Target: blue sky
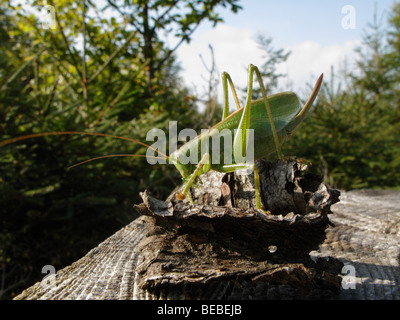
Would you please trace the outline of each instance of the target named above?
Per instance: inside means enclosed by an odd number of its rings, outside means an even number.
[[[368,23],[372,22],[376,4],[378,18],[382,17],[385,24],[394,0],[309,0],[305,1],[285,0],[276,1],[266,0],[244,0],[239,3],[244,8],[236,14],[231,13],[227,8],[218,11],[225,21],[213,29],[209,23],[202,24],[195,33],[191,42],[180,47],[177,53],[179,61],[184,69],[183,75],[186,82],[201,94],[206,83],[200,76],[208,76],[199,57],[201,53],[206,61],[211,61],[208,44],[213,46],[217,66],[220,72],[225,71],[230,73],[236,85],[243,87],[247,85],[247,72],[246,67],[251,63],[261,65],[263,52],[258,49],[254,37],[258,32],[273,38],[272,46],[277,49],[283,48],[292,52],[287,62],[279,67],[281,72],[288,74],[288,79],[281,82],[280,86],[282,90],[293,90],[303,98],[301,94],[306,88],[306,83],[314,82],[320,73],[324,73],[326,80],[330,75],[331,65],[336,71],[346,66],[350,69],[356,55],[353,50],[361,44],[362,35]],[[354,29],[344,29],[341,24],[349,12],[342,13],[342,8],[347,5],[353,6],[355,15]],[[222,101],[222,93],[219,89],[219,100]]]
[[[217,11],[225,21],[213,29],[210,23],[202,23],[193,35],[191,43],[181,45],[176,53],[183,69],[182,75],[186,83],[200,96],[204,93],[207,84],[204,80],[208,75],[199,56],[201,54],[207,63],[211,62],[209,44],[213,46],[216,63],[219,73],[223,71],[229,72],[237,87],[247,87],[247,66],[251,63],[259,66],[265,61],[263,51],[259,49],[254,37],[259,33],[272,38],[272,46],[276,49],[283,49],[291,52],[288,60],[279,66],[278,71],[288,76],[279,83],[279,91],[288,90],[295,91],[302,99],[309,94],[306,92],[307,84],[311,85],[322,72],[325,79],[329,79],[332,65],[336,72],[344,68],[351,69],[353,63],[356,56],[354,49],[361,44],[362,35],[368,23],[373,21],[375,6],[377,10],[377,16],[385,23],[395,0],[243,0],[238,3],[244,8],[235,14],[226,8],[221,8]],[[341,24],[347,13],[341,13],[345,6],[351,6],[354,10],[354,29],[345,29]],[[168,33],[167,38],[172,48],[177,41]],[[219,82],[219,99],[222,103],[222,86]],[[18,2],[25,2],[21,0],[14,0]]]
[[[378,13],[388,10],[395,1],[391,0],[306,0],[301,1],[287,0],[276,1],[264,0],[246,0],[241,2],[243,9],[238,14],[234,14],[225,9],[219,11],[224,18],[226,24],[239,26],[249,28],[253,30],[263,32],[273,37],[275,42],[279,46],[285,46],[308,40],[318,41],[322,45],[329,45],[359,38],[361,31],[366,24],[372,20],[374,12],[375,4],[377,4]],[[341,23],[343,17],[342,8],[347,5],[354,6],[356,17],[356,29],[343,29]]]

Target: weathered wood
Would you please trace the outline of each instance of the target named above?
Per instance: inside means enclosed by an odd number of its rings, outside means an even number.
[[[317,258],[328,257],[335,257],[347,265],[344,274],[344,282],[348,282],[347,289],[342,288],[339,299],[363,299],[400,300],[400,190],[356,190],[341,193],[341,202],[333,206],[335,214],[330,217],[336,227],[327,229],[327,238],[317,251],[313,251],[311,255]],[[354,270],[354,274],[349,273]]]
[[[196,208],[189,207],[184,203],[158,201],[144,194],[144,201],[138,209],[146,213],[102,243],[72,265],[57,272],[54,283],[38,283],[21,293],[16,299],[136,299],[191,298],[222,299],[229,298],[256,299],[307,298],[329,298],[338,286],[338,273],[341,267],[333,257],[345,263],[352,263],[356,270],[356,289],[341,290],[339,299],[359,298],[398,299],[399,271],[398,266],[399,228],[396,222],[400,214],[398,210],[399,197],[392,196],[391,201],[380,201],[378,206],[370,206],[377,197],[355,193],[342,193],[343,202],[333,206],[334,214],[328,216],[337,226],[328,228],[326,233],[322,225],[328,226],[327,212],[338,194],[334,192],[330,195],[313,176],[305,180],[300,176],[290,183],[298,168],[291,167],[284,188],[279,187],[281,193],[287,191],[298,213],[280,213],[269,216],[255,214],[251,209],[221,207],[221,197],[232,204],[238,203],[241,187],[235,186],[231,176],[225,178],[217,205],[208,203],[216,198],[203,193]],[[307,244],[303,252],[293,255],[283,244],[267,242],[277,237],[279,228],[283,230],[291,225],[297,228],[321,224],[314,240],[317,244]],[[255,236],[251,246],[238,240],[243,232],[243,240]],[[216,186],[202,177],[210,192]],[[321,258],[314,264],[305,251],[313,249],[311,259]],[[386,214],[388,203],[396,201],[392,210]],[[318,244],[324,241],[325,233],[328,237],[318,249]],[[307,186],[307,181],[318,182]],[[244,185],[243,192],[249,194]],[[324,261],[328,255],[330,260]]]
[[[64,269],[58,271],[53,279],[46,278],[27,289],[13,299],[123,299],[130,299],[137,298],[137,294],[135,290],[135,275],[138,256],[136,249],[137,246],[146,234],[146,217],[140,217],[114,234],[89,252],[85,256]]]
[[[325,238],[325,230],[329,224],[328,214],[330,206],[338,200],[339,191],[327,189],[319,177],[301,174],[305,167],[295,161],[279,162],[260,161],[257,165],[260,172],[265,209],[271,211],[269,215],[253,210],[254,186],[252,175],[223,174],[213,171],[202,177],[202,183],[192,191],[196,205],[192,207],[189,203],[176,200],[173,195],[165,202],[152,198],[146,193],[142,194],[143,204],[136,207],[140,213],[154,218],[155,236],[148,238],[140,255],[142,259],[137,267],[141,287],[157,297],[200,299],[209,297],[203,293],[211,286],[218,285],[228,289],[218,293],[223,297],[244,299],[243,292],[252,292],[251,296],[267,299],[272,297],[268,293],[282,286],[291,290],[280,291],[280,298],[307,298],[322,294],[328,296],[339,290],[341,279],[336,275],[340,272],[341,264],[332,262],[330,267],[333,273],[323,265],[314,263],[309,256],[310,251],[318,248]],[[263,290],[254,293],[257,283],[262,283]]]

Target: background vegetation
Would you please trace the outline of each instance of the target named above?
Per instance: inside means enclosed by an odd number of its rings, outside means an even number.
[[[400,184],[400,109],[399,101],[400,87],[400,4],[396,3],[388,17],[389,29],[383,29],[376,15],[365,31],[361,47],[357,48],[358,56],[355,69],[351,72],[344,70],[338,75],[333,74],[332,79],[325,82],[318,100],[308,118],[296,134],[295,138],[290,140],[286,145],[286,154],[298,154],[314,163],[313,167],[323,174],[327,183],[335,187],[345,189],[374,188],[398,188]]]
[[[204,97],[194,97],[182,81],[174,53],[181,43],[188,41],[198,25],[207,20],[216,24],[222,22],[215,9],[222,6],[234,12],[240,11],[237,0],[169,1],[136,1],[108,0],[103,2],[62,0],[46,2],[55,7],[55,30],[46,29],[36,15],[23,11],[17,4],[11,5],[6,0],[0,0],[0,141],[25,134],[52,131],[78,131],[99,132],[135,138],[144,142],[148,129],[156,127],[167,131],[169,120],[177,120],[179,128],[203,128],[219,120],[221,112],[215,98],[215,64],[208,68],[210,89],[204,100],[206,107],[204,114],[198,112],[197,104]],[[68,166],[99,155],[130,153],[145,154],[146,148],[124,141],[100,137],[64,135],[27,140],[0,148],[0,298],[8,299],[42,278],[41,267],[50,264],[58,270],[83,256],[90,249],[136,217],[131,205],[139,200],[138,194],[146,188],[164,199],[181,180],[177,171],[169,165],[148,166],[146,161],[115,158],[96,161],[68,170]],[[328,184],[342,189],[398,187],[400,171],[399,116],[400,5],[396,4],[390,16],[390,28],[384,31],[375,19],[365,34],[356,70],[351,73],[344,71],[325,81],[318,101],[300,130],[284,146],[284,155],[298,155],[313,162],[313,169],[323,174]],[[272,47],[272,39],[261,36],[257,40],[265,52],[265,64],[260,66],[268,88],[276,88],[279,77],[276,66],[287,58],[290,53]],[[178,41],[174,47],[168,47],[162,40],[165,32],[176,34]],[[45,1],[32,1],[33,8],[42,9]],[[113,11],[113,16],[105,15],[104,6]]]

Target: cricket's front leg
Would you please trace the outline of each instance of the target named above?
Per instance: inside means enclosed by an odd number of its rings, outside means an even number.
[[[261,90],[271,128],[273,134],[273,138],[276,149],[279,159],[283,159],[283,157],[278,137],[272,115],[271,109],[268,101],[266,92],[261,75],[257,67],[250,64],[248,72],[248,85],[246,102],[243,110],[241,118],[239,123],[237,132],[234,138],[234,142],[233,144],[235,152],[241,151],[244,157],[247,149],[248,141],[248,136],[246,131],[250,126],[250,118],[251,106],[253,83],[253,75],[255,72]]]
[[[193,206],[194,202],[191,196],[190,192],[190,188],[199,176],[203,173],[205,173],[209,171],[211,166],[211,162],[209,153],[205,153],[195,169],[191,175],[187,178],[185,183],[182,188],[182,190],[178,195],[178,199],[183,200],[187,196],[190,201]]]
[[[223,121],[229,114],[229,110],[228,89],[228,81],[234,98],[238,110],[241,107],[239,102],[235,87],[232,80],[230,76],[227,72],[223,72],[222,75],[223,94],[224,96],[224,107],[222,119]]]
[[[247,154],[249,141],[249,133],[247,132],[250,127],[251,102],[252,98],[253,80],[253,74],[255,73],[261,89],[272,132],[277,153],[279,158],[283,159],[279,141],[275,127],[265,88],[262,79],[261,75],[257,67],[250,64],[248,72],[248,85],[246,102],[242,114],[233,142],[233,146],[235,161],[239,162],[239,159],[249,159]],[[265,214],[270,214],[269,212],[262,209],[260,190],[259,174],[255,164],[248,164],[236,164],[237,168],[246,166],[254,172],[256,203],[257,210]]]

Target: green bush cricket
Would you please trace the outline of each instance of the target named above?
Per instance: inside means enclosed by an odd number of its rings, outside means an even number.
[[[259,173],[253,161],[246,161],[249,144],[250,131],[254,138],[254,160],[264,158],[276,150],[279,159],[283,159],[281,148],[282,143],[295,131],[312,105],[319,91],[322,81],[323,75],[320,76],[309,98],[302,108],[298,98],[293,92],[284,92],[267,96],[260,72],[256,66],[250,65],[248,71],[248,85],[245,105],[241,107],[231,78],[228,73],[224,72],[222,78],[224,97],[224,106],[222,120],[214,126],[188,142],[168,156],[153,147],[134,139],[99,133],[69,131],[71,132],[46,132],[27,135],[13,138],[0,142],[0,147],[15,142],[37,137],[53,135],[72,134],[105,136],[122,139],[141,144],[155,151],[159,155],[150,158],[167,159],[174,164],[182,176],[184,183],[177,197],[181,200],[186,197],[193,203],[190,193],[191,186],[195,184],[201,174],[206,173],[211,170],[228,173],[243,169],[251,169],[254,173],[256,204],[257,210],[263,212],[260,195]],[[231,143],[229,147],[232,152],[229,161],[226,153],[220,152],[218,161],[214,161],[215,155],[208,141],[214,137],[220,137],[221,132],[228,133]],[[262,98],[252,101],[253,77],[255,73],[262,93]],[[238,109],[229,115],[228,88],[228,82],[231,89]],[[94,160],[113,156],[150,157],[142,155],[118,154],[98,157],[76,164],[72,167]],[[180,159],[188,154],[199,154],[199,161],[185,163]]]
[[[193,204],[189,189],[201,174],[213,170],[221,172],[231,172],[243,169],[251,169],[254,173],[256,204],[257,210],[263,212],[261,203],[259,177],[258,171],[254,163],[239,162],[234,159],[234,163],[227,164],[224,160],[221,164],[212,162],[212,150],[200,150],[201,140],[219,135],[222,130],[230,130],[233,140],[233,153],[236,158],[241,158],[248,149],[248,129],[254,130],[254,160],[266,157],[276,149],[278,157],[282,160],[281,144],[292,134],[302,121],[310,108],[318,93],[322,82],[323,75],[320,76],[305,106],[301,108],[299,99],[293,92],[284,92],[267,97],[260,73],[256,66],[250,64],[248,72],[248,81],[247,98],[244,107],[240,107],[235,88],[229,74],[223,73],[222,77],[224,92],[224,107],[222,121],[217,124],[205,133],[192,140],[170,155],[170,158],[180,172],[185,182],[178,196],[181,200],[187,196]],[[179,159],[182,154],[192,153],[199,150],[201,161],[196,165],[191,163],[183,164]],[[253,101],[252,99],[253,73],[255,73],[260,86],[263,97]],[[238,110],[229,115],[228,90],[228,83],[230,84]]]

